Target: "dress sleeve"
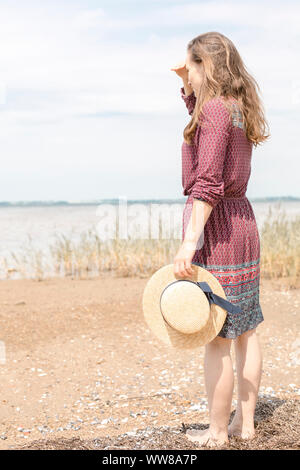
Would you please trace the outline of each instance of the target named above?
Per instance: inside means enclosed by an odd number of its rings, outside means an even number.
[[[193,92],[190,95],[186,96],[184,91],[184,87],[181,87],[180,90],[182,99],[183,99],[185,103],[187,108],[190,115],[192,114],[195,106],[196,101],[196,97],[193,90]]]
[[[203,110],[198,142],[196,142],[198,163],[196,173],[196,180],[191,192],[193,198],[205,201],[214,208],[224,196],[224,188],[223,173],[226,153],[231,127],[230,115],[228,111],[220,98],[213,98],[203,105]]]

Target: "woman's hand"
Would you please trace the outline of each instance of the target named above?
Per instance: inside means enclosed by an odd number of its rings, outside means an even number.
[[[177,277],[191,277],[194,273],[191,263],[193,257],[196,250],[197,242],[189,241],[184,241],[174,259],[174,275]]]
[[[169,70],[175,71],[177,75],[183,79],[183,80],[188,79],[188,73],[187,71],[185,62],[180,62],[172,68]]]

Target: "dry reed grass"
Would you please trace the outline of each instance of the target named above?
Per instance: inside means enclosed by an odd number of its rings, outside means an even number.
[[[134,277],[149,277],[163,265],[172,263],[181,242],[179,238],[157,239],[139,239],[131,236],[126,240],[117,238],[106,241],[101,240],[95,228],[81,233],[78,242],[63,234],[56,234],[56,241],[49,246],[49,255],[34,246],[32,238],[29,236],[27,244],[24,244],[22,255],[11,252],[11,260],[4,258],[0,259],[0,272],[4,273],[3,278],[9,279],[17,274],[17,278],[30,278],[40,280],[53,276],[67,276],[78,279],[86,279],[99,276],[103,272],[111,272],[114,276]],[[300,214],[288,221],[285,210],[278,209],[274,212],[270,206],[269,213],[260,231],[261,249],[261,277],[269,279],[288,278],[290,289],[299,284],[300,272]],[[158,232],[161,236],[162,231],[161,220]]]

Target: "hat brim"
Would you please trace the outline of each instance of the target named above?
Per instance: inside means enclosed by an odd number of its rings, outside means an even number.
[[[205,269],[192,263],[194,273],[192,276],[184,278],[176,278],[174,274],[174,264],[164,266],[154,273],[147,283],[143,293],[143,297],[142,301],[144,317],[147,324],[157,338],[169,346],[180,349],[190,349],[202,346],[213,340],[221,330],[227,315],[227,311],[221,307],[213,303],[210,304],[210,313],[208,321],[202,329],[198,333],[187,334],[181,333],[170,326],[165,322],[160,309],[160,297],[163,290],[168,284],[177,280],[188,279],[197,282],[207,282],[214,293],[222,298],[226,299],[226,295],[221,285],[215,276]]]

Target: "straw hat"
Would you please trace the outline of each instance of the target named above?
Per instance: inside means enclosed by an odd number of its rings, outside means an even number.
[[[205,345],[214,339],[221,330],[226,318],[227,313],[234,314],[241,312],[241,308],[226,300],[226,295],[221,284],[213,274],[196,263],[192,263],[194,274],[188,278],[176,278],[173,271],[175,265],[169,264],[156,271],[148,281],[144,290],[142,302],[145,321],[157,338],[171,347],[182,349],[189,349]]]

